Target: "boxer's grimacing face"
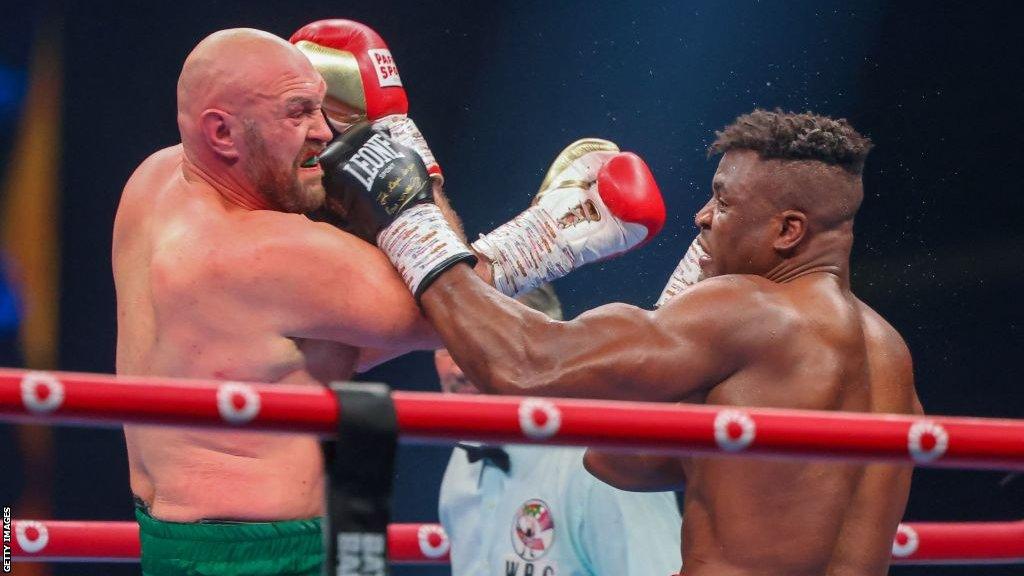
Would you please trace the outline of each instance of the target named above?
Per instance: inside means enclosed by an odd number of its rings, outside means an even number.
[[[774,266],[776,255],[772,245],[776,235],[777,213],[770,197],[774,193],[769,175],[770,165],[762,160],[757,152],[746,150],[732,150],[723,155],[712,181],[712,197],[696,214],[695,223],[700,230],[699,241],[708,253],[708,258],[701,259],[701,265],[706,277],[728,274],[765,274]]]
[[[323,78],[310,66],[303,66],[279,75],[261,89],[251,102],[242,119],[244,133],[241,158],[244,171],[251,182],[277,209],[293,213],[304,213],[320,208],[326,194],[321,181],[323,173],[318,163],[318,156],[332,136],[321,111],[325,88]]]

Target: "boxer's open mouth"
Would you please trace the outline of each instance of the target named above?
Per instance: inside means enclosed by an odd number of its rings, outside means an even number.
[[[311,168],[316,166],[319,162],[319,155],[314,153],[308,158],[300,164],[300,167],[305,168]]]
[[[699,235],[696,240],[697,243],[703,253],[699,255],[698,260],[698,264],[703,268],[707,266],[713,259],[708,250],[707,245],[704,239]]]

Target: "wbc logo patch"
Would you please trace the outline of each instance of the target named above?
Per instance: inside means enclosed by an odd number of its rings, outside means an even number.
[[[532,561],[543,557],[550,549],[553,543],[555,525],[550,507],[543,501],[539,499],[531,499],[526,502],[517,510],[513,522],[511,537],[514,551],[522,560]]]

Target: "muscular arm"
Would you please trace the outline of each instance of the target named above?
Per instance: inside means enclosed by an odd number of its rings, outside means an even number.
[[[374,246],[327,224],[310,222],[302,216],[276,213],[255,215],[250,227],[253,231],[249,242],[238,242],[240,249],[223,255],[216,264],[224,269],[218,273],[242,296],[268,310],[284,336],[336,341],[353,346],[390,350],[393,356],[415,349],[431,349],[441,346],[436,333],[422,315],[401,278],[381,251]]]
[[[458,266],[442,275],[424,294],[420,303],[457,363],[480,389],[493,393],[661,401],[672,401],[722,381],[737,368],[742,357],[736,346],[751,309],[748,282],[731,280],[707,282],[654,312],[622,304],[607,305],[588,312],[569,322],[558,322],[501,295],[479,280],[468,267]]]
[[[363,372],[408,352],[408,349],[374,348],[364,348],[360,349],[356,368],[356,372]],[[450,227],[465,241],[466,237],[461,220],[452,207],[447,197],[444,193],[441,184],[435,180],[433,184],[433,190],[435,203],[440,209]],[[473,270],[485,283],[492,284],[491,267],[484,257],[480,255],[478,263]]]
[[[215,261],[222,271],[212,273],[233,284],[233,290],[273,311],[282,333],[287,336],[335,341],[361,348],[356,370],[363,371],[410,351],[435,349],[443,346],[438,334],[422,314],[401,278],[385,255],[376,246],[325,223],[312,222],[300,215],[265,213],[252,215],[249,241],[236,243],[241,249],[227,253]],[[489,266],[477,264],[476,275],[489,279]]]

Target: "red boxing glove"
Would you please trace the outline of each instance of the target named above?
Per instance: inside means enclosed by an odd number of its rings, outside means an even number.
[[[641,247],[654,238],[663,228],[666,218],[666,211],[660,191],[648,166],[640,157],[633,153],[625,152],[614,157],[603,166],[598,174],[597,187],[601,198],[613,216],[622,222],[624,228],[631,228],[632,234],[642,238],[638,244],[628,243],[623,251]],[[607,258],[616,254],[600,256],[600,258]]]
[[[612,257],[645,244],[661,231],[666,218],[665,206],[657,184],[647,165],[635,154],[622,152],[611,141],[589,138],[574,142],[558,155],[544,179],[531,207],[512,220],[473,242],[473,248],[491,261],[495,288],[510,296],[521,294],[542,283],[556,279],[583,265]]]
[[[381,37],[366,25],[351,20],[332,19],[313,22],[302,27],[291,36],[290,41],[307,56],[326,81],[327,89],[324,108],[327,117],[333,128],[340,133],[362,120],[369,120],[378,131],[386,131],[392,139],[417,151],[423,159],[431,176],[442,179],[440,168],[415,124],[408,116],[408,100],[392,55]]]

